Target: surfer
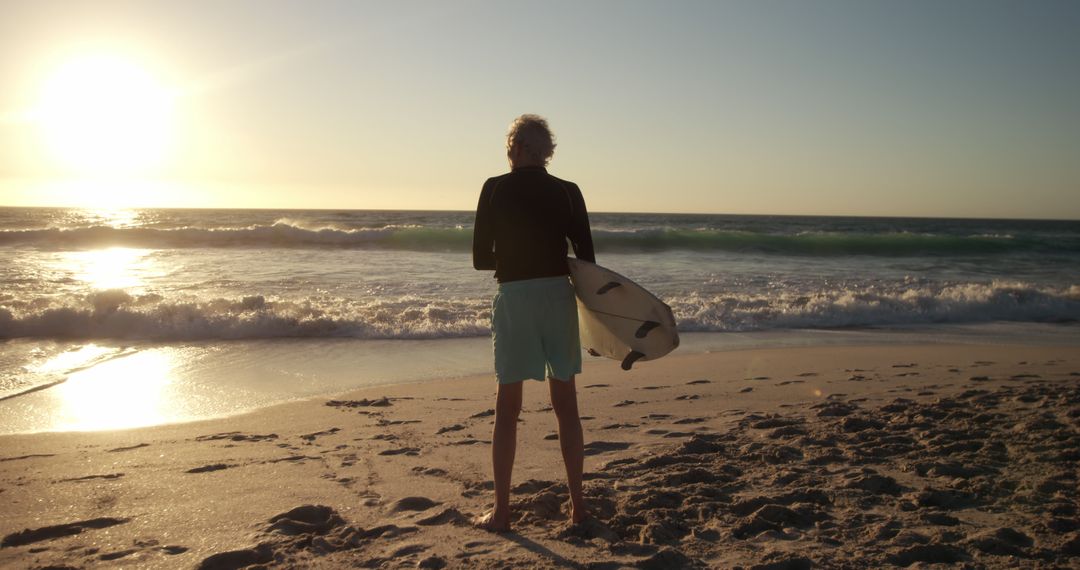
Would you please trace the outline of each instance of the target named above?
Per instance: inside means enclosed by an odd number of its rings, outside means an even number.
[[[525,114],[512,121],[506,141],[511,172],[487,180],[483,186],[476,212],[473,241],[473,265],[476,270],[493,270],[499,287],[493,301],[492,331],[496,376],[498,386],[492,448],[495,501],[493,510],[476,521],[480,527],[501,533],[510,530],[510,483],[516,449],[517,424],[522,404],[523,380],[548,381],[552,407],[557,417],[560,445],[566,471],[571,504],[570,521],[575,524],[586,520],[587,513],[582,493],[583,437],[576,395],[575,374],[580,373],[582,360],[574,290],[568,278],[568,239],[577,258],[595,262],[591,233],[584,200],[577,185],[548,174],[546,168],[556,145],[546,120],[538,116]]]

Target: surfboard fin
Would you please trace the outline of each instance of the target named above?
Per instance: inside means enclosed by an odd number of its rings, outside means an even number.
[[[636,361],[644,357],[646,355],[638,351],[632,351],[624,358],[621,364],[621,368],[628,371]]]
[[[602,356],[600,353],[593,348],[588,348],[587,351],[591,356],[598,357]]]
[[[653,321],[645,321],[637,330],[635,333],[635,338],[645,338],[648,333],[653,329],[660,326],[660,323]]]
[[[614,288],[621,286],[621,283],[613,281],[607,283],[598,289],[596,293],[598,295],[602,295]]]

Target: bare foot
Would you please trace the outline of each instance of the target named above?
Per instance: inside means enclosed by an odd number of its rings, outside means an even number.
[[[571,508],[570,519],[570,523],[574,525],[582,523],[590,519],[590,515],[589,511],[585,508]]]
[[[483,530],[496,533],[503,533],[510,532],[510,524],[508,515],[499,515],[493,510],[473,520],[473,525]]]

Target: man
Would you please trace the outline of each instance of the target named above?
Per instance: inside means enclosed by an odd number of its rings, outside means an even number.
[[[552,176],[545,171],[556,144],[545,119],[535,115],[521,115],[511,124],[507,139],[507,155],[512,172],[486,180],[481,193],[475,219],[472,262],[477,270],[494,270],[499,286],[493,302],[492,327],[496,375],[498,386],[492,455],[496,499],[494,509],[477,522],[492,532],[510,531],[510,484],[516,449],[517,420],[521,409],[523,380],[548,380],[551,402],[559,425],[559,440],[567,475],[571,504],[570,522],[577,524],[588,517],[582,494],[583,438],[577,405],[575,375],[581,371],[581,355],[575,298],[566,261],[568,239],[577,258],[595,262],[587,211],[578,185]]]

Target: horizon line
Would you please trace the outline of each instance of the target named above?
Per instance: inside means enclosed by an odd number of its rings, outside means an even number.
[[[593,210],[590,214],[634,215],[632,214],[708,216],[756,217],[805,218],[817,217],[822,218],[896,219],[961,220],[1080,222],[1080,218],[1020,217],[988,217],[945,215],[881,215],[859,214],[792,214],[758,213],[692,212],[614,211]],[[316,212],[339,211],[364,212],[412,212],[473,213],[473,209],[372,208],[332,208],[264,207],[163,206],[97,207],[86,206],[24,205],[19,206],[0,204],[0,209],[63,209],[86,210],[223,210],[308,211]]]

